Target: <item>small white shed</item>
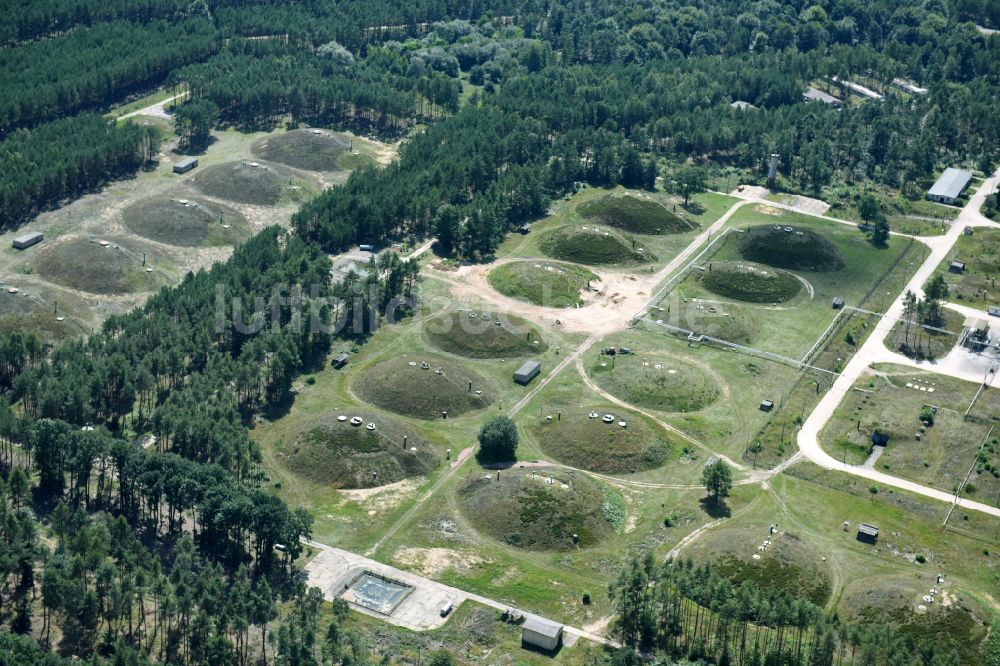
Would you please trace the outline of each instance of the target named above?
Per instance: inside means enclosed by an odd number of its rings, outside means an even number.
[[[522,646],[542,650],[548,652],[554,652],[562,645],[563,625],[543,618],[531,615],[526,615],[522,630]]]

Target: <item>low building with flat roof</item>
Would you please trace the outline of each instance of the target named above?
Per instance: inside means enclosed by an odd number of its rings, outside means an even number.
[[[965,170],[949,167],[941,175],[927,193],[927,199],[937,202],[951,205],[955,204],[968,185],[972,178],[972,173]]]
[[[514,381],[522,385],[526,385],[532,381],[540,372],[540,363],[536,361],[532,361],[528,360],[514,373]]]
[[[23,250],[36,244],[42,241],[44,237],[42,233],[38,232],[29,232],[21,235],[13,239],[12,247],[19,250]]]
[[[803,94],[803,99],[807,102],[820,102],[839,109],[842,105],[842,101],[835,97],[825,92],[809,86]]]
[[[173,166],[173,172],[176,174],[185,174],[198,166],[198,160],[195,158],[185,158]]]
[[[522,630],[522,643],[524,647],[537,649],[547,652],[554,652],[562,645],[563,625],[543,618],[531,615],[526,615]]]

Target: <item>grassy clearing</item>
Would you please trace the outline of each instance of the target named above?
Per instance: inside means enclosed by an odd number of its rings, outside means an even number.
[[[648,360],[635,354],[615,357],[601,356],[588,365],[588,373],[601,388],[629,404],[666,412],[691,412],[701,410],[716,401],[720,394],[720,389],[714,378],[703,370],[673,357],[652,356]]]
[[[799,271],[784,269],[811,286],[791,301],[773,307],[743,302],[723,302],[701,283],[705,271],[693,270],[650,312],[650,318],[702,334],[706,334],[793,358],[800,358],[812,349],[840,311],[830,308],[834,297],[843,297],[847,305],[879,311],[905,284],[905,279],[923,256],[923,244],[904,239],[894,239],[887,248],[876,248],[856,229],[846,225],[827,222],[761,205],[753,208],[745,206],[732,217],[736,230],[750,226],[751,232],[731,231],[721,238],[702,261],[702,265],[735,264],[746,260],[747,247],[755,257],[758,251],[767,256],[757,257],[776,264],[793,264],[828,268],[842,261],[841,270]],[[773,235],[774,242],[792,246],[798,245],[798,249],[773,252],[763,243]],[[766,226],[759,224],[763,218],[770,218],[771,224]],[[793,233],[785,233],[784,227],[793,227]],[[781,226],[781,231],[772,230],[773,225]]]
[[[768,226],[757,226],[749,228],[740,239],[739,246],[740,253],[745,259],[769,265],[773,267],[799,271],[839,271],[845,267],[845,260],[839,248],[824,236],[807,229],[796,229],[790,225],[775,225]]]
[[[309,171],[333,172],[346,169],[349,157],[359,157],[351,155],[351,139],[343,135],[325,130],[299,129],[275,136],[269,136],[259,139],[252,147],[253,153],[262,159]]]
[[[673,359],[683,359],[684,366],[703,376],[703,381],[717,387],[720,397],[696,412],[668,412],[657,410],[657,416],[704,444],[708,448],[737,460],[745,457],[749,465],[753,465],[754,455],[748,455],[747,449],[757,435],[782,408],[798,412],[800,403],[786,405],[786,392],[801,375],[796,369],[782,364],[770,362],[706,345],[691,347],[686,341],[644,329],[633,329],[624,336],[615,336],[612,341],[631,347],[640,359],[645,355],[672,368]],[[772,399],[776,402],[775,413],[760,412],[759,406],[763,399]],[[682,456],[682,460],[694,454],[708,457],[707,453],[695,450],[688,444],[689,453]]]
[[[570,466],[601,473],[632,473],[655,469],[665,464],[676,447],[668,433],[639,415],[606,403],[569,410],[552,410],[541,418],[533,416],[526,420],[529,435],[537,442],[543,452],[560,462]],[[604,422],[602,418],[609,414],[614,417],[611,423]],[[626,428],[619,425],[619,420],[627,422]]]
[[[788,301],[798,295],[802,288],[802,283],[793,275],[783,271],[763,268],[749,264],[721,263],[723,264],[709,264],[709,269],[701,274],[701,285],[711,292],[724,297],[752,303],[776,303]]]
[[[600,485],[584,475],[557,470],[537,468],[529,470],[506,470],[499,473],[499,480],[495,473],[479,474],[465,480],[457,487],[457,495],[463,514],[477,529],[495,539],[514,547],[532,550],[567,550],[579,547],[586,548],[597,544],[613,533],[614,527],[601,510],[604,501],[604,493]]]
[[[656,235],[682,233],[696,227],[658,202],[648,198],[631,195],[619,196],[607,195],[583,202],[576,208],[581,217],[636,234]]]
[[[973,235],[964,235],[959,238],[951,253],[935,271],[935,275],[942,275],[949,286],[949,300],[985,310],[989,306],[1000,305],[1000,289],[997,284],[997,279],[1000,275],[1000,229],[975,229]],[[964,273],[956,274],[949,272],[948,267],[952,260],[965,261],[966,266]]]
[[[544,352],[548,347],[537,330],[524,319],[509,315],[478,311],[454,311],[428,320],[422,329],[432,345],[446,352],[471,358],[502,358],[523,356]],[[470,314],[478,315],[471,318]]]
[[[252,162],[232,162],[203,167],[190,181],[199,191],[206,195],[239,203],[261,206],[270,206],[279,204],[286,196],[291,199],[300,199],[304,196],[301,184],[288,174],[270,166]],[[252,164],[259,164],[255,168]]]
[[[939,327],[927,328],[915,323],[910,325],[902,321],[897,322],[885,340],[886,347],[912,358],[933,360],[947,355],[959,341],[964,325],[964,317],[955,311],[943,308],[944,322]]]
[[[415,430],[398,421],[383,416],[344,410],[343,415],[349,418],[359,416],[364,420],[364,425],[354,426],[348,421],[340,422],[335,414],[301,423],[302,431],[290,442],[281,446],[276,453],[290,471],[313,482],[339,488],[370,488],[393,483],[408,478],[429,474],[439,463],[439,458],[429,443]],[[377,425],[375,430],[366,429],[369,422]]]
[[[50,286],[24,282],[20,280],[13,282],[8,280],[4,289],[0,291],[0,332],[34,332],[43,342],[56,342],[90,332],[92,324],[87,307],[78,297],[69,295]],[[22,289],[19,294],[9,294],[6,289],[12,286]]]
[[[455,417],[487,407],[493,402],[493,393],[484,379],[476,372],[447,361],[427,355],[415,355],[411,357],[389,359],[368,368],[356,379],[353,388],[361,399],[388,411],[424,419],[438,419],[446,411],[449,417]],[[421,364],[430,366],[425,369]]]
[[[726,212],[737,199],[723,195],[704,193],[693,196],[690,205],[686,208],[675,198],[660,192],[655,193],[619,188],[585,188],[578,193],[553,202],[548,216],[532,224],[532,232],[525,235],[516,233],[508,235],[497,251],[497,257],[530,258],[541,258],[550,256],[542,246],[551,233],[564,229],[571,230],[585,227],[592,228],[598,220],[584,216],[581,210],[593,201],[614,200],[629,198],[659,206],[668,215],[682,216],[691,223],[684,229],[676,233],[655,235],[646,235],[636,238],[636,248],[643,247],[646,254],[656,255],[660,263],[668,260],[684,249],[705,225],[709,225]],[[604,230],[615,233],[626,239],[628,250],[632,247],[631,238],[611,225],[601,225]]]
[[[717,572],[730,578],[737,584],[749,581],[772,592],[787,592],[798,597],[804,597],[821,607],[826,604],[832,592],[829,565],[822,560],[814,545],[794,531],[779,530],[776,534],[771,534],[769,529],[749,526],[738,526],[713,530],[697,541],[685,552],[685,556],[712,562]],[[764,550],[757,549],[769,541]]]
[[[598,227],[566,226],[548,233],[538,244],[543,253],[555,259],[591,265],[613,265],[643,263],[656,260],[656,256],[646,250],[642,242],[615,230],[609,230]]]
[[[250,229],[244,217],[234,209],[204,200],[159,196],[139,201],[124,209],[122,213],[125,225],[139,236],[171,245],[186,247],[221,246],[234,245],[250,236]]]
[[[397,663],[413,664],[426,662],[429,656],[441,649],[446,650],[460,666],[471,666],[475,664],[491,664],[497,654],[519,666],[539,666],[553,664],[553,657],[521,648],[521,626],[501,622],[499,611],[466,600],[453,614],[445,626],[439,629],[425,632],[410,631],[359,613],[350,614],[345,628],[358,631],[365,636],[372,650],[382,655],[391,655]],[[571,648],[563,648],[554,662],[564,666],[579,666],[596,664],[605,657],[604,648],[589,641],[580,641]]]
[[[107,236],[98,239],[108,244],[105,246],[82,237],[66,236],[51,242],[40,248],[33,262],[33,271],[52,283],[94,294],[123,294],[153,291],[171,281],[171,264],[153,245],[128,237]],[[152,272],[147,272],[143,265],[143,254],[147,258],[146,267],[153,268]]]
[[[878,468],[898,476],[950,492],[957,490],[973,464],[989,429],[980,423],[962,418],[978,390],[978,385],[941,375],[892,365],[876,367],[876,373],[861,377],[852,391],[848,393],[821,435],[821,442],[831,455],[857,465],[864,462],[873,431],[889,435],[890,441],[878,463]],[[992,473],[993,461],[987,459],[973,491],[993,500],[1000,489],[1000,483]],[[921,419],[935,407],[932,425],[925,425]]]
[[[589,281],[597,279],[596,275],[582,267],[562,264],[558,265],[539,264],[529,261],[519,261],[501,265],[493,269],[487,276],[491,286],[502,294],[521,300],[548,307],[572,307],[581,302],[580,295],[581,291],[587,288]]]
[[[745,345],[753,344],[758,340],[761,329],[757,319],[758,313],[753,310],[719,302],[703,302],[699,298],[688,299],[680,289],[687,289],[683,282],[677,293],[681,302],[662,302],[651,310],[649,318],[654,322],[663,323],[692,331],[700,335],[705,335]],[[641,327],[654,331],[664,331],[652,323],[643,323]],[[699,286],[701,282],[693,282]]]
[[[986,608],[997,602],[981,597],[1000,582],[1000,556],[990,550],[984,553],[982,538],[940,528],[949,505],[884,487],[874,496],[870,495],[868,480],[822,470],[810,464],[801,464],[775,480],[774,493],[780,498],[784,515],[774,517],[786,524],[792,521],[798,534],[813,543],[828,560],[834,573],[834,609],[844,618],[889,622],[911,633],[929,632],[943,644],[959,650],[961,664],[978,664],[978,645],[985,631]],[[863,521],[880,527],[880,538],[876,547],[856,541],[856,526]],[[942,594],[921,614],[916,607],[934,585],[947,594],[951,609],[942,613]],[[1000,528],[1000,522],[983,515],[983,536]],[[936,574],[945,574],[945,585],[936,585]],[[838,526],[843,519],[851,523],[846,531]]]

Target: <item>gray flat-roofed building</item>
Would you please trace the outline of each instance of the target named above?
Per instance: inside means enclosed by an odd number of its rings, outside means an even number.
[[[729,107],[740,110],[754,110],[758,108],[751,103],[746,101],[738,100],[731,103]]]
[[[526,615],[522,630],[522,646],[539,649],[548,652],[555,652],[562,644],[563,625],[546,619],[531,615]]]
[[[960,274],[964,273],[966,265],[965,262],[955,260],[949,263],[949,272],[956,274]]]
[[[514,374],[514,381],[522,385],[526,385],[532,381],[540,372],[540,363],[536,361],[526,361]]]
[[[176,174],[183,174],[188,172],[198,166],[198,160],[195,158],[185,158],[173,166],[173,172]]]
[[[948,204],[954,204],[971,181],[972,173],[965,170],[949,167],[941,175],[927,193],[927,198],[932,201]]]
[[[842,104],[841,100],[823,91],[817,89],[809,86],[803,94],[803,97],[806,102],[821,102],[836,108],[840,108]]]
[[[33,232],[29,233],[23,234],[13,239],[12,246],[16,249],[23,250],[42,241],[43,239],[43,234],[39,232]]]

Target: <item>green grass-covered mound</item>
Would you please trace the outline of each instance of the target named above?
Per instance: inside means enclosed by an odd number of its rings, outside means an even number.
[[[655,255],[648,251],[639,252],[643,247],[642,243],[620,232],[599,227],[600,231],[595,231],[595,227],[584,225],[569,225],[555,230],[543,237],[539,243],[539,247],[544,254],[555,259],[593,265],[632,263],[655,260]]]
[[[546,351],[547,346],[533,327],[524,319],[503,314],[496,314],[483,310],[472,312],[463,310],[443,314],[429,320],[423,328],[430,342],[443,351],[471,358],[501,358],[522,356]]]
[[[759,326],[749,308],[742,308],[735,304],[709,303],[689,301],[674,304],[670,313],[653,310],[649,315],[650,320],[657,320],[692,331],[699,335],[705,335],[741,344],[750,344],[755,340]],[[643,323],[644,328],[660,333],[664,330],[651,323]]]
[[[792,226],[792,231],[786,231],[787,226],[777,225],[781,228],[761,225],[749,228],[740,237],[740,253],[745,259],[775,267],[791,270],[837,271],[843,269],[845,264],[841,251],[835,244],[817,233]]]
[[[447,411],[449,418],[487,407],[492,403],[492,392],[486,388],[484,379],[476,373],[444,360],[426,355],[410,355],[410,357],[388,360],[366,369],[355,381],[353,388],[360,398],[383,409],[405,415],[427,419],[441,418],[443,411]],[[422,362],[430,366],[426,369],[421,367]],[[471,381],[472,391],[468,390]]]
[[[732,579],[734,583],[753,581],[757,586],[773,592],[787,591],[795,596],[804,597],[821,606],[828,600],[832,590],[827,566],[821,559],[822,553],[814,546],[804,541],[797,534],[784,532],[772,536],[765,526],[759,529],[737,528],[713,530],[693,545],[690,554],[694,559],[712,561],[717,572]],[[757,549],[768,539],[772,542],[762,552]],[[759,555],[760,559],[754,560],[753,555]]]
[[[925,612],[918,612],[916,604],[923,604],[922,597],[928,594],[934,577],[927,575],[919,578],[885,577],[878,580],[865,579],[848,589],[838,605],[845,619],[866,624],[881,623],[892,625],[898,632],[917,643],[925,642],[935,644],[937,648],[954,649],[958,654],[960,664],[981,663],[980,644],[986,634],[985,619],[974,614],[975,604],[961,603],[961,596],[953,589],[945,588],[950,608],[944,608],[939,594]]]
[[[163,196],[158,196],[134,203],[123,210],[123,220],[127,228],[142,237],[167,244],[184,247],[222,246],[234,245],[250,236],[250,230],[244,217],[234,209],[201,199]]]
[[[504,264],[493,269],[487,276],[491,286],[499,292],[510,297],[548,307],[572,307],[581,302],[580,293],[586,289],[590,280],[598,279],[596,275],[583,267],[559,264],[536,263],[532,261],[519,261]]]
[[[638,415],[608,404],[598,404],[581,408],[564,409],[559,419],[557,409],[550,410],[551,419],[534,417],[528,429],[546,454],[561,463],[574,467],[602,473],[633,473],[658,468],[666,462],[673,448],[667,433]],[[602,417],[607,414],[615,416],[612,423],[603,422]],[[597,412],[598,418],[590,418],[590,412]],[[626,428],[619,425],[619,420],[625,420]]]
[[[162,271],[168,262],[152,245],[133,238],[106,236],[99,239],[107,242],[106,247],[81,235],[61,238],[40,248],[34,264],[35,272],[52,283],[94,294],[123,294],[156,290],[170,281]],[[150,273],[142,264],[143,253],[147,258],[147,267],[154,268]]]
[[[350,139],[341,134],[324,130],[298,129],[281,135],[264,137],[253,144],[252,152],[260,158],[297,168],[314,171],[334,171],[343,169],[342,162],[345,155],[349,155]]]
[[[439,464],[439,458],[429,443],[412,429],[394,420],[361,412],[346,411],[342,413],[349,418],[360,416],[365,422],[358,427],[338,420],[338,414],[329,414],[316,422],[305,425],[293,442],[285,445],[282,453],[284,465],[290,470],[313,482],[346,489],[374,487],[429,473]],[[376,430],[367,430],[368,423],[376,424]],[[402,445],[406,436],[406,448]]]
[[[613,527],[602,510],[607,493],[613,493],[581,474],[570,474],[557,470],[536,468],[527,470],[503,470],[498,481],[496,472],[487,472],[473,476],[460,484],[457,493],[462,513],[477,529],[495,539],[516,547],[537,551],[564,550],[595,545],[613,533]]]
[[[788,301],[798,295],[802,288],[802,283],[793,275],[784,271],[746,264],[721,263],[712,263],[710,269],[701,274],[700,282],[706,289],[718,295],[731,299],[754,303],[775,303]]]
[[[672,412],[688,412],[700,410],[711,404],[719,397],[720,391],[714,379],[703,371],[688,364],[670,359],[650,358],[645,366],[640,357],[628,355],[614,358],[602,356],[590,366],[589,373],[601,388],[627,403],[642,407]]]
[[[205,167],[190,181],[199,191],[206,195],[239,203],[263,206],[277,204],[289,185],[289,174],[278,171],[274,166],[249,162],[233,162]]]
[[[623,196],[606,195],[581,203],[577,208],[577,212],[584,218],[634,233],[652,235],[661,235],[681,233],[696,228],[662,205],[652,200],[629,195]]]

